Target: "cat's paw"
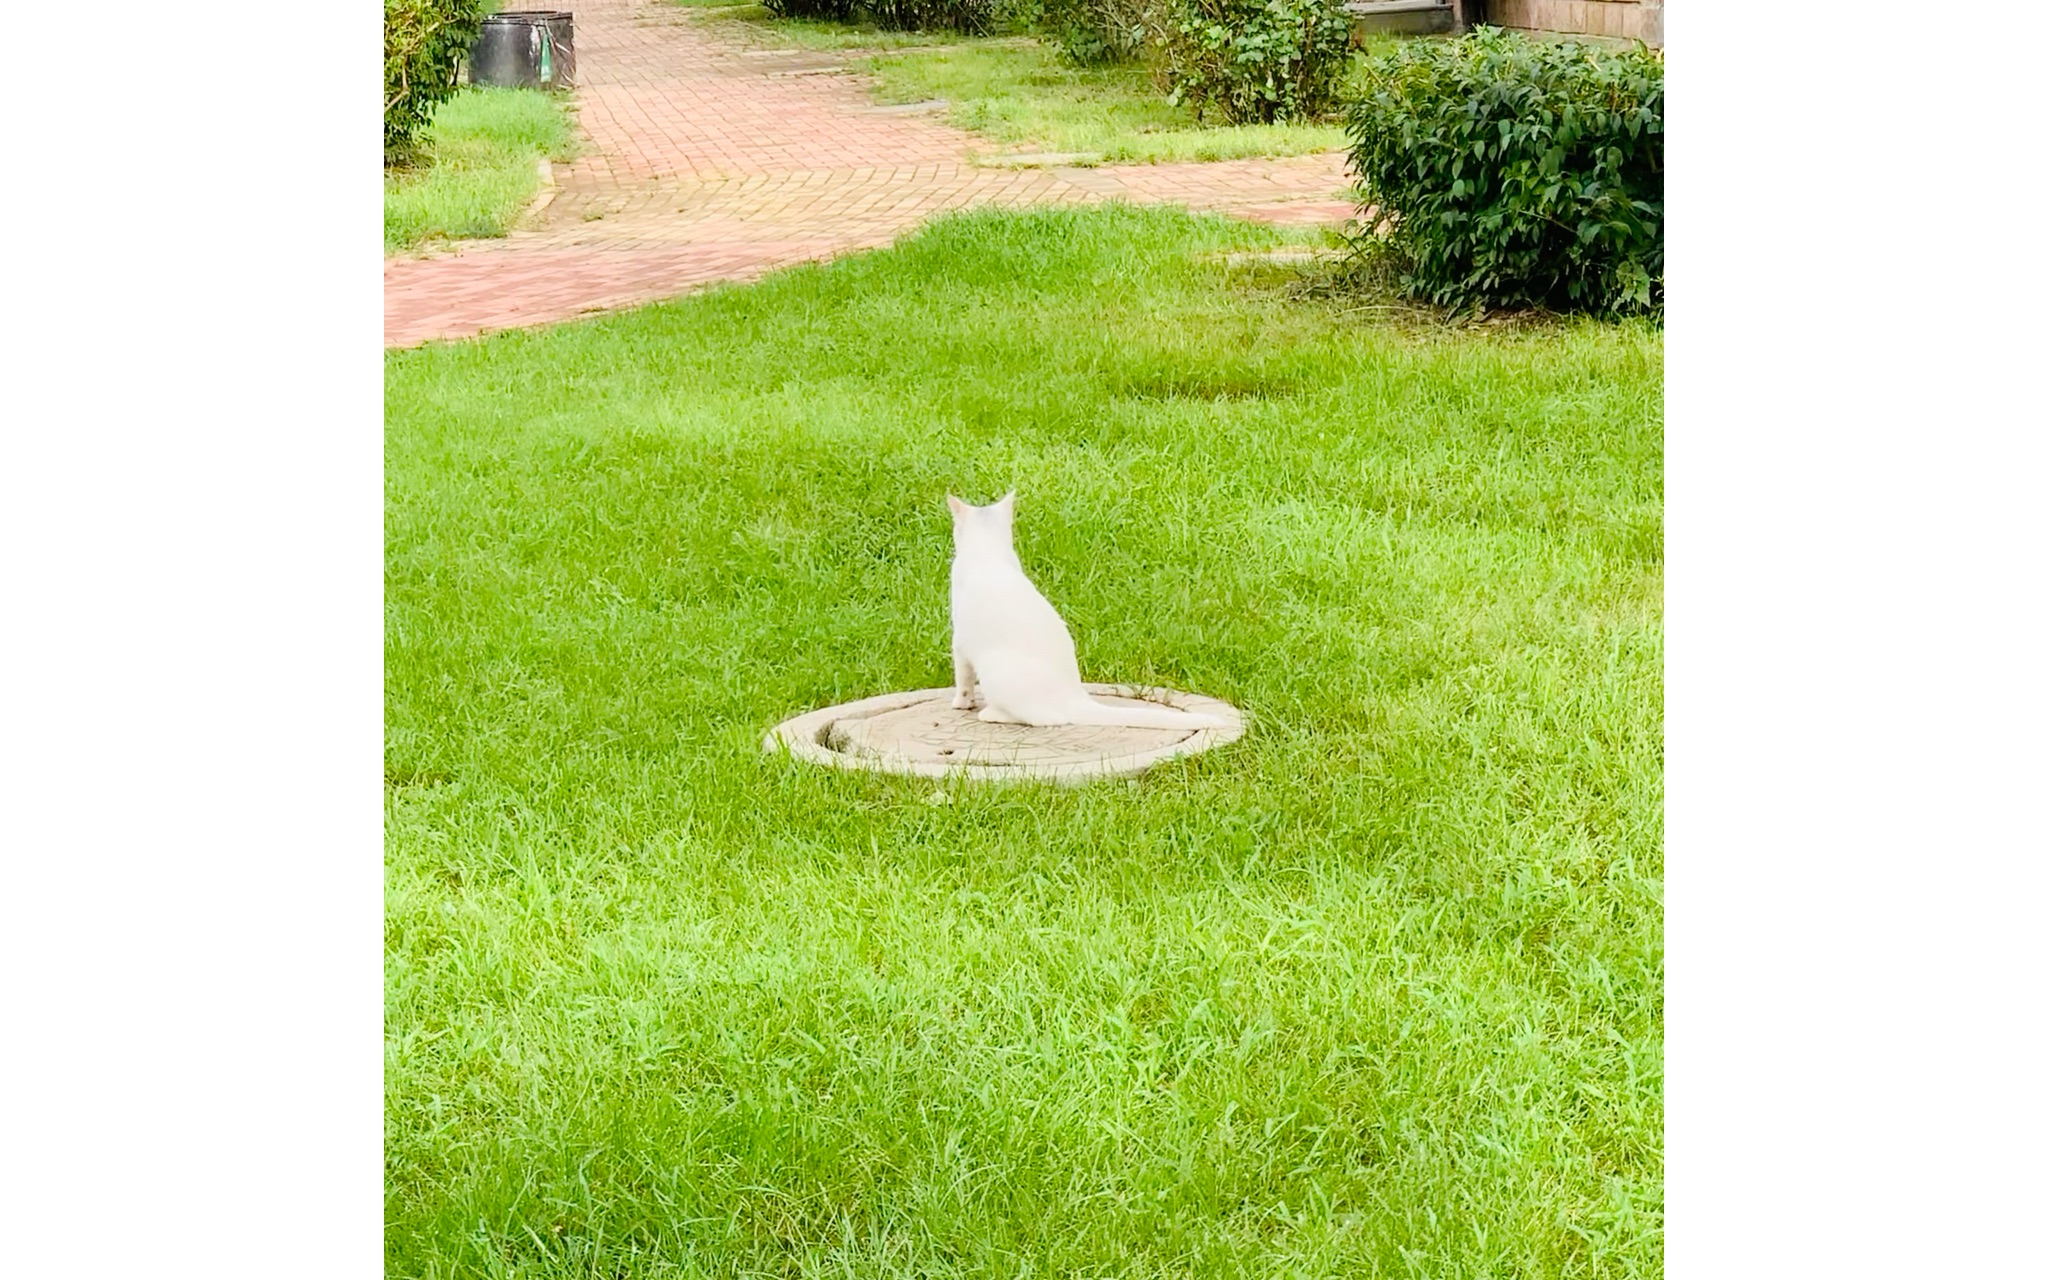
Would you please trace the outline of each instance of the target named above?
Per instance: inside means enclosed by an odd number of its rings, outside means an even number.
[[[978,699],[970,693],[956,693],[952,700],[951,705],[954,709],[965,710],[974,710],[978,704]]]

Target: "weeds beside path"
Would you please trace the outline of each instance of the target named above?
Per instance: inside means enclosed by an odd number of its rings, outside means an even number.
[[[384,241],[387,253],[415,248],[429,241],[502,236],[531,202],[541,185],[539,166],[543,161],[567,159],[574,129],[565,101],[537,91],[509,89],[465,89],[441,105],[426,134],[425,163],[413,169],[386,173]]]
[[[976,139],[927,113],[877,105],[841,53],[752,47],[665,0],[587,0],[577,8],[579,120],[586,139],[578,160],[557,170],[559,192],[541,225],[492,241],[386,264],[386,344],[399,346],[551,321],[670,296],[716,281],[753,278],[775,267],[886,244],[938,212],[970,207],[1099,202],[1105,200],[1172,201],[1274,222],[1337,223],[1350,213],[1342,155],[1094,168],[981,168],[970,160]]]

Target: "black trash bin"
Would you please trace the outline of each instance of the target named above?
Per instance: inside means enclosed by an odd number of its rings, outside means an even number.
[[[575,74],[573,15],[571,11],[511,11],[487,16],[469,58],[469,83],[482,86],[557,89],[573,87]]]
[[[548,24],[555,53],[555,83],[557,88],[572,88],[577,84],[573,15],[573,11],[552,11],[549,16]]]

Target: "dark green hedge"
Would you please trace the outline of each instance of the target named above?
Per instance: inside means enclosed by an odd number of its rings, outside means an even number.
[[[1066,60],[1080,67],[1139,62],[1147,43],[1157,39],[1159,16],[1168,0],[1036,0],[1030,16],[1032,27],[1053,40]]]
[[[973,35],[1006,29],[1014,24],[1019,10],[1019,0],[763,0],[764,6],[777,16],[869,24],[889,30],[956,30]]]
[[[1188,104],[1200,119],[1211,113],[1230,124],[1314,120],[1334,108],[1350,50],[1350,20],[1338,0],[1166,0],[1159,21],[1159,38],[1171,101]]]
[[[1349,109],[1350,163],[1366,198],[1391,225],[1389,247],[1407,292],[1456,309],[1532,306],[1604,314],[1656,311],[1663,303],[1663,66],[1660,52],[1537,40],[1485,27],[1455,41],[1409,40],[1367,61],[1365,90]]]

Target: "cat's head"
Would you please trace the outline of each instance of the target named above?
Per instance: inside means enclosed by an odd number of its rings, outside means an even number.
[[[963,550],[989,545],[1007,548],[1013,545],[1012,535],[1015,498],[1014,490],[989,506],[975,507],[948,493],[947,504],[953,516],[955,546]]]

